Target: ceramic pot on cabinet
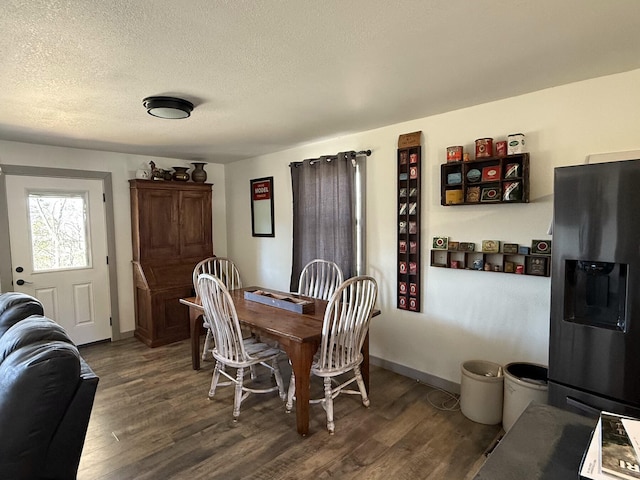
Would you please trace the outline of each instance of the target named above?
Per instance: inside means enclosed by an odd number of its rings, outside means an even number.
[[[187,173],[188,167],[172,167],[174,171],[172,178],[176,181],[181,181],[185,182],[189,180],[190,177],[188,171]]]
[[[191,178],[193,182],[200,183],[204,183],[207,179],[207,173],[204,169],[205,162],[193,162],[194,169],[191,173]]]

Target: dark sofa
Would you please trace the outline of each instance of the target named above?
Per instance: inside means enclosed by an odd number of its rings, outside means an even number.
[[[86,434],[98,382],[98,378],[84,361],[63,328],[53,321],[43,316],[43,308],[39,301],[27,295],[12,292],[0,294],[0,478],[16,480],[29,479],[75,479]]]

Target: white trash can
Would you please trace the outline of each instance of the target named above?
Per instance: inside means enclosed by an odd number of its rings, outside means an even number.
[[[504,373],[505,377],[504,384],[503,418],[502,422],[505,433],[509,430],[532,400],[546,405],[548,396],[548,370],[546,366],[529,363],[510,363],[504,367]]]
[[[503,399],[503,370],[501,365],[492,362],[476,360],[465,361],[461,366],[461,378],[460,407],[462,412],[466,417],[475,422],[490,425],[498,424],[502,421]]]

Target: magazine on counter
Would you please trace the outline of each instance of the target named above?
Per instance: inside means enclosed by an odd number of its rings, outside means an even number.
[[[640,463],[630,439],[622,422],[623,416],[607,412],[601,412],[600,416],[601,424],[601,471],[623,479],[630,479],[628,480],[640,479]],[[632,419],[627,419],[630,421],[639,421]]]
[[[637,458],[640,459],[640,420],[636,419],[632,419],[623,417],[622,422],[625,429],[634,448]]]
[[[607,480],[611,478],[609,475],[602,475],[600,472],[600,439],[601,423],[599,419],[598,422],[592,433],[591,439],[583,457],[579,473],[580,480]]]
[[[640,420],[602,411],[582,460],[579,472],[579,478],[586,480],[629,480],[640,479],[639,455],[640,449]]]

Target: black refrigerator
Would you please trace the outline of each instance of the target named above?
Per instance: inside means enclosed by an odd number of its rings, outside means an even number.
[[[602,410],[640,417],[640,159],[614,162],[555,168],[552,258],[551,308],[549,352],[549,404],[594,417]]]

